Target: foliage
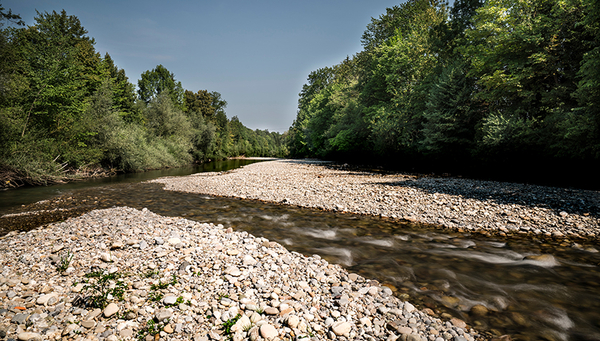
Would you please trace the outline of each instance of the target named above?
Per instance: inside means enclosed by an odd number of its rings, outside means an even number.
[[[169,97],[175,106],[176,106],[181,110],[185,110],[184,91],[180,82],[176,80],[174,74],[166,69],[163,65],[158,65],[153,70],[149,70],[142,73],[141,78],[138,82],[138,92],[140,99],[146,103],[148,103],[165,91],[169,92]]]
[[[69,267],[74,255],[73,254],[72,252],[68,251],[67,253],[61,256],[60,260],[56,265],[57,271],[61,273],[65,272]]]
[[[154,320],[155,319],[151,319],[147,321],[146,326],[138,330],[137,335],[138,340],[145,340],[148,335],[150,335],[154,336],[160,333],[164,328],[169,321],[168,319],[167,319],[160,323]]]
[[[224,330],[224,335],[229,339],[231,339],[233,337],[231,329],[237,322],[241,317],[241,314],[237,314],[236,316],[230,319],[229,319],[223,323],[222,327]]]
[[[83,288],[84,292],[88,293],[86,300],[90,306],[102,309],[106,307],[111,299],[123,300],[123,296],[127,287],[123,279],[123,275],[117,272],[113,273],[109,273],[104,270],[99,270],[88,273],[84,276],[88,279],[83,281],[85,284]]]
[[[283,134],[249,130],[236,119],[229,120],[225,111],[227,103],[217,91],[201,90],[195,93],[184,89],[173,73],[161,64],[143,73],[138,83],[138,93],[123,70],[117,67],[108,52],[103,58],[94,48],[95,40],[90,37],[78,18],[65,12],[37,13],[34,25],[25,27],[19,16],[0,6],[0,176],[3,187],[14,187],[25,184],[44,184],[60,182],[73,178],[91,168],[103,168],[109,171],[137,171],[180,166],[233,156],[284,156],[287,152]]]
[[[450,9],[446,3],[434,0],[411,0],[387,10],[369,23],[362,37],[363,51],[337,65],[312,71],[299,96],[297,116],[289,130],[288,147],[294,157],[326,157],[358,162],[379,163],[383,157],[397,165],[404,163],[445,172],[452,169],[470,170],[474,168],[495,172],[530,169],[532,174],[551,173],[546,165],[569,160],[588,168],[600,163],[600,31],[600,13],[598,0],[486,0],[456,0]]]

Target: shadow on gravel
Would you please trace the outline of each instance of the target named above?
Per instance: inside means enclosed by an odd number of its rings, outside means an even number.
[[[600,218],[600,192],[588,190],[583,190],[524,184],[453,178],[444,178],[424,177],[422,178],[410,178],[395,182],[380,182],[381,185],[420,189],[430,194],[440,193],[459,196],[466,198],[484,201],[490,201],[500,204],[513,204],[552,209],[557,214],[564,211],[570,214],[589,215]]]

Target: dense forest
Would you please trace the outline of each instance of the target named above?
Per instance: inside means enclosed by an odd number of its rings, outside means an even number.
[[[368,25],[362,37],[363,50],[331,67],[325,67],[311,72],[299,96],[297,116],[289,131],[289,149],[292,156],[329,158],[374,164],[383,163],[410,170],[497,175],[525,174],[531,177],[550,177],[567,174],[596,180],[600,169],[600,0],[455,0],[452,6],[438,0],[411,0],[388,10]]]
[[[235,116],[228,120],[225,110],[227,103],[218,92],[205,90],[195,92],[184,89],[173,73],[161,65],[143,73],[136,87],[128,79],[124,70],[117,67],[108,53],[102,57],[94,48],[95,40],[88,35],[78,18],[65,12],[38,13],[32,26],[26,26],[19,16],[0,6],[0,175],[1,187],[14,187],[24,183],[39,184],[60,181],[69,177],[120,171],[138,171],[183,165],[234,156],[283,156],[288,153],[283,134],[246,128]]]

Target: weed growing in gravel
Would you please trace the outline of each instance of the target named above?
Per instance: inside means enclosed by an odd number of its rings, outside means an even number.
[[[161,293],[156,291],[151,291],[148,296],[149,300],[153,302],[159,302],[165,296]]]
[[[108,273],[104,270],[97,270],[84,275],[87,279],[83,281],[85,284],[83,288],[84,292],[89,293],[85,300],[87,304],[93,307],[104,309],[107,306],[110,299],[123,300],[123,296],[126,288],[127,287],[122,278],[124,275],[117,272],[113,273]]]
[[[233,336],[231,329],[236,322],[241,318],[241,314],[237,314],[235,317],[228,320],[223,323],[224,335],[227,336],[228,339],[231,339]]]
[[[164,296],[163,294],[158,291],[159,290],[168,288],[170,285],[174,285],[178,283],[177,277],[173,273],[171,281],[163,283],[159,277],[158,283],[154,284],[151,285],[151,291],[150,291],[148,296],[150,301],[157,302],[159,302]],[[179,297],[179,298],[177,299],[178,303],[180,298],[183,303],[183,297]]]
[[[144,279],[145,278],[149,278],[159,274],[159,271],[157,270],[148,270],[147,272],[143,274]]]
[[[69,251],[67,251],[66,256],[64,253],[61,257],[60,261],[56,266],[57,271],[61,273],[62,273],[67,270],[72,260],[74,255]]]
[[[162,283],[160,279],[159,280],[157,284],[152,284],[151,286],[151,290],[156,290],[165,289],[169,287],[170,285],[174,285],[178,283],[177,278],[175,274],[172,275],[172,280],[169,282]]]
[[[146,336],[150,335],[154,336],[158,334],[162,331],[169,320],[167,319],[161,323],[156,322],[154,319],[150,319],[149,321],[148,319],[146,326],[139,330],[137,334],[138,341],[139,340],[145,340]]]

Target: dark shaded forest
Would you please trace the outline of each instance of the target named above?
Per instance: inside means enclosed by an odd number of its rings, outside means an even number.
[[[242,124],[237,117],[227,118],[225,110],[227,103],[218,92],[205,90],[193,91],[184,89],[173,73],[161,65],[143,73],[136,87],[128,79],[123,69],[118,68],[108,53],[102,57],[94,48],[95,42],[78,18],[65,12],[38,13],[32,26],[26,26],[19,16],[0,6],[0,187],[15,187],[25,184],[46,184],[79,177],[118,172],[131,172],[188,165],[192,163],[238,156],[286,156],[287,148],[281,133],[249,129]]]
[[[387,10],[368,25],[362,37],[363,50],[331,67],[325,67],[311,72],[299,96],[297,116],[289,131],[289,150],[293,157],[317,157],[357,163],[380,164],[408,171],[447,173],[510,180],[573,184],[597,187],[600,162],[600,2],[596,0],[487,0],[456,0],[452,6],[438,0],[411,0]]]

